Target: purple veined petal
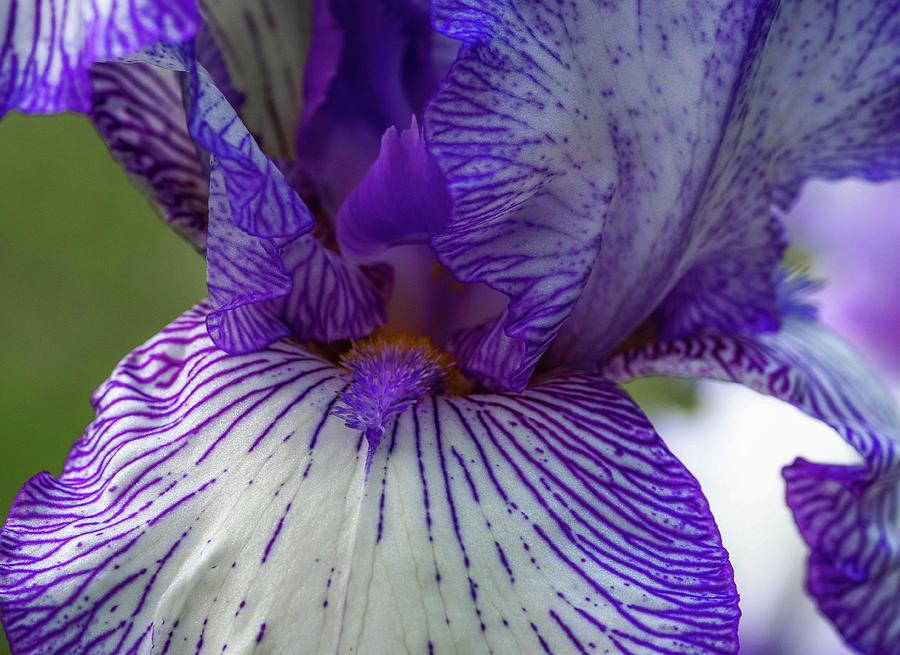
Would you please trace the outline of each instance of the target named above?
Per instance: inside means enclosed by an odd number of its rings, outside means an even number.
[[[378,265],[358,266],[347,261],[336,252],[324,246],[310,234],[288,244],[284,251],[284,263],[292,273],[293,292],[269,303],[271,310],[291,328],[291,334],[299,339],[325,342],[366,337],[387,321],[385,306],[393,288],[393,273],[389,267]]]
[[[39,474],[20,492],[0,537],[0,607],[10,641],[20,653],[239,652],[376,653],[411,652],[622,653],[736,653],[737,599],[726,554],[697,483],[665,448],[646,419],[619,388],[594,376],[570,376],[515,395],[424,398],[390,425],[365,477],[365,439],[332,413],[347,373],[285,341],[257,354],[229,355],[214,347],[205,334],[206,305],[191,310],[126,358],[92,398],[98,416],[72,450],[59,480]]]
[[[804,180],[814,177],[835,179],[854,176],[876,181],[900,177],[900,121],[897,110],[900,99],[900,8],[899,4],[868,1],[826,8],[811,0],[792,0],[769,10],[762,17],[769,27],[752,42],[747,72],[736,98],[734,112],[742,121],[730,121],[699,214],[734,217],[711,227],[700,244],[703,254],[665,302],[663,310],[672,320],[661,325],[662,332],[676,338],[708,325],[720,329],[777,327],[757,300],[764,298],[752,288],[765,284],[764,230],[772,232],[771,242],[777,252],[781,228],[765,224],[769,201],[783,211],[793,203]],[[731,283],[724,287],[725,309],[708,301],[708,292],[730,273],[749,281],[743,292]],[[756,303],[760,310],[754,317],[746,308]],[[754,225],[753,231],[735,225]],[[735,260],[745,265],[738,267],[729,263]],[[690,318],[678,318],[680,311]]]
[[[221,166],[217,155],[210,155],[209,202],[211,220],[209,226],[207,260],[207,283],[213,309],[210,313],[207,324],[211,338],[220,348],[233,353],[249,352],[263,348],[273,341],[290,334],[288,327],[263,304],[267,301],[285,296],[293,290],[292,275],[281,259],[287,239],[267,239],[250,235],[239,228],[232,217],[232,210],[226,187],[226,173]]]
[[[313,41],[307,68],[307,94],[322,89],[321,71],[332,71],[324,98],[316,107],[307,107],[298,137],[295,174],[310,180],[327,211],[334,215],[377,158],[382,136],[389,127],[409,125],[410,116],[420,112],[426,100],[433,93],[449,64],[449,57],[459,46],[434,31],[429,21],[428,3],[421,0],[375,0],[361,3],[354,0],[321,0],[317,5],[317,22],[322,18]]]
[[[87,73],[94,62],[123,57],[161,40],[179,42],[190,39],[202,23],[193,0],[139,0],[128,2],[116,0],[7,0],[0,9],[0,24],[4,28],[0,43],[0,117],[12,108],[31,113],[51,113],[69,109],[84,112],[89,110],[91,87]]]
[[[229,218],[229,202],[225,188],[225,176],[217,156],[210,157],[210,211],[219,219],[210,224],[207,279],[213,309],[206,320],[210,336],[218,346],[229,352],[240,353],[262,349],[274,340],[290,335],[303,340],[332,341],[366,336],[386,320],[384,303],[389,292],[389,281],[369,278],[366,273],[321,244],[310,234],[291,240],[254,237],[242,231]]]
[[[202,67],[209,73],[215,84],[232,107],[239,110],[244,104],[244,95],[234,87],[222,50],[218,45],[208,25],[204,24],[198,31],[193,43],[195,57]]]
[[[195,146],[187,129],[181,83],[176,73],[145,64],[108,63],[95,65],[90,71],[91,91],[91,107],[89,115],[98,132],[134,184],[143,191],[165,222],[201,252],[205,251],[207,239],[208,183]]]
[[[900,654],[900,505],[900,422],[894,401],[851,350],[816,319],[791,308],[779,332],[758,335],[706,334],[683,340],[653,343],[615,355],[604,368],[604,373],[621,382],[645,375],[672,375],[734,381],[787,402],[834,428],[863,458],[864,466],[814,464],[800,458],[783,470],[787,485],[787,500],[802,535],[811,551],[808,567],[807,587],[824,614],[832,621],[850,645],[865,653]]]
[[[305,66],[313,33],[313,0],[203,0],[201,9],[222,52],[233,87],[245,97],[240,109],[241,117],[249,130],[256,136],[264,152],[273,157],[292,158],[304,102],[303,83]]]
[[[552,338],[554,362],[582,366],[600,361],[669,297],[660,314],[660,332],[672,336],[707,327],[748,330],[773,329],[778,323],[774,276],[783,246],[782,233],[770,215],[771,200],[784,205],[797,181],[808,175],[897,175],[896,114],[898,67],[897,13],[891,3],[863,2],[827,13],[818,2],[704,2],[688,5],[579,1],[559,6],[536,2],[436,0],[432,13],[437,29],[465,43],[462,53],[424,115],[426,141],[449,181],[455,216],[434,243],[441,261],[462,281],[482,281],[510,296],[509,310],[498,329],[486,327],[482,334],[518,342],[522,360],[470,372],[520,388]],[[495,339],[472,351],[474,357],[488,363]]]
[[[306,339],[328,340],[363,337],[385,321],[382,281],[349,264],[317,242],[310,233],[315,219],[273,162],[265,156],[204,68],[194,61],[189,50],[160,47],[141,53],[139,60],[190,75],[186,86],[190,92],[188,127],[197,143],[210,152],[210,179],[208,261],[207,279],[213,306],[208,325],[213,341],[227,352],[238,353],[263,348],[274,340],[290,334]]]
[[[233,222],[242,230],[250,235],[266,238],[292,238],[310,231],[314,224],[313,216],[273,162],[264,154],[231,105],[205,69],[195,60],[192,47],[174,47],[159,45],[133,56],[130,61],[152,64],[167,69],[186,73],[188,97],[188,130],[197,144],[217,157],[223,173]],[[216,218],[210,213],[210,221]]]
[[[431,234],[443,228],[450,216],[450,203],[443,174],[426,148],[414,116],[410,128],[399,133],[395,127],[389,128],[382,137],[379,157],[341,207],[336,220],[336,231],[342,254],[351,259],[363,259],[391,246],[412,243],[427,243]]]

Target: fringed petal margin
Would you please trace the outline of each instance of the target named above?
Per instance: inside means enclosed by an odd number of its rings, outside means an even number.
[[[16,654],[291,652],[320,653],[736,653],[737,600],[727,556],[697,483],[666,449],[642,414],[619,388],[590,374],[552,381],[518,395],[425,398],[390,425],[366,475],[364,438],[330,413],[347,382],[344,371],[286,341],[254,354],[230,355],[216,348],[205,333],[206,304],[184,315],[124,360],[92,399],[98,416],[72,450],[59,480],[42,473],[19,493],[0,539],[0,611]]]
[[[668,375],[707,378],[737,382],[764,394],[780,398],[832,427],[863,456],[864,466],[818,464],[799,459],[784,469],[788,502],[800,531],[810,548],[807,586],[824,614],[832,620],[848,643],[866,654],[900,655],[900,422],[893,401],[855,354],[812,316],[790,311],[780,331],[762,335],[706,334],[690,339],[651,344],[618,354],[604,367],[604,373],[622,382],[644,375]]]

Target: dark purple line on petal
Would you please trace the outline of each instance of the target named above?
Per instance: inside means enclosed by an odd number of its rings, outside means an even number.
[[[384,511],[386,492],[386,481],[388,476],[387,472],[390,459],[397,436],[399,421],[395,420],[393,425],[389,447],[386,455],[381,484],[381,488],[379,504],[379,518],[377,527],[376,544],[380,542],[383,534],[384,518]]]
[[[553,609],[549,609],[549,614],[563,631],[572,643],[578,650],[578,652],[587,655],[587,652],[584,647],[574,634],[569,626],[564,623]]]
[[[204,643],[205,630],[209,619],[204,619],[199,637],[196,646],[195,655],[197,655],[200,653]]]
[[[288,503],[282,516],[279,520],[275,530],[266,547],[261,560],[261,564],[265,563],[274,544],[278,537],[283,526],[284,520],[291,508],[291,503]]]
[[[284,408],[269,424],[263,432],[253,443],[247,451],[249,453],[253,451],[256,447],[269,433],[287,413],[300,403],[314,390],[320,386],[329,382],[330,378],[322,378],[321,380],[305,388],[303,392]],[[286,386],[293,384],[294,380],[290,380],[273,388],[273,393],[257,402],[252,407],[248,409],[248,413],[266,400],[277,391]]]

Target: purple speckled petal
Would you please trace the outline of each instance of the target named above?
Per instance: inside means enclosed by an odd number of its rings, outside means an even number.
[[[832,620],[846,640],[861,652],[882,655],[900,655],[900,427],[895,403],[850,349],[811,316],[791,310],[779,332],[757,335],[707,334],[688,339],[648,345],[616,355],[605,368],[605,373],[622,382],[643,375],[668,375],[711,378],[741,383],[759,392],[780,398],[832,427],[863,456],[863,466],[817,464],[800,459],[783,470],[787,485],[787,501],[810,551],[807,586],[824,614]]]
[[[519,389],[552,338],[555,361],[580,366],[599,361],[621,343],[672,292],[659,329],[670,336],[704,327],[757,330],[778,327],[773,277],[784,241],[770,214],[770,200],[785,203],[798,180],[811,174],[888,176],[897,175],[900,129],[897,113],[900,44],[896,4],[871,1],[833,8],[815,0],[665,3],[575,1],[563,4],[505,0],[435,0],[432,11],[436,28],[466,44],[448,77],[424,114],[426,141],[448,179],[455,212],[445,231],[433,241],[440,260],[462,281],[486,283],[511,297],[500,330],[485,328],[483,334],[518,342],[520,361],[495,361],[492,370],[469,371]],[[488,363],[497,339],[471,350],[473,357]]]
[[[122,166],[133,183],[144,192],[166,223],[201,251],[205,251],[207,238],[208,183],[195,146],[188,132],[181,85],[176,73],[145,64],[97,64],[90,70],[91,92],[91,107],[89,116],[114,157]]]
[[[245,98],[240,110],[241,117],[249,130],[256,136],[262,148],[270,157],[292,158],[304,102],[303,83],[304,71],[313,31],[313,0],[205,0],[201,8],[224,58],[232,85]]]
[[[187,313],[124,360],[93,398],[97,416],[70,453],[60,480],[41,473],[21,490],[0,536],[0,611],[15,652],[75,655],[87,653],[280,652],[381,654],[400,652],[523,653],[736,653],[737,601],[727,557],[696,481],[665,448],[645,418],[620,389],[591,375],[544,383],[519,395],[424,398],[389,425],[366,474],[366,440],[332,413],[348,373],[285,341],[259,353],[232,356],[217,349],[205,335],[205,305]]]
[[[414,117],[411,128],[400,133],[393,127],[389,128],[382,137],[378,159],[343,204],[336,219],[338,240],[343,254],[352,259],[364,258],[393,245],[427,242],[430,235],[444,227],[450,215],[450,203],[443,174],[426,149]]]
[[[91,87],[88,77],[89,68],[97,61],[123,57],[160,40],[180,42],[191,38],[201,23],[193,0],[30,0],[5,0],[0,7],[0,117],[12,108],[34,113],[62,111],[68,109],[85,112],[89,109]]]

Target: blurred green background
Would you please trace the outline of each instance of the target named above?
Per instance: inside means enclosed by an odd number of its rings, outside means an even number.
[[[203,259],[167,228],[113,160],[85,117],[72,115],[26,117],[11,113],[0,122],[0,225],[0,308],[0,501],[0,514],[4,521],[17,491],[28,478],[42,470],[59,476],[66,453],[93,416],[88,397],[121,358],[206,294]],[[0,638],[0,655],[9,655],[6,637]]]

